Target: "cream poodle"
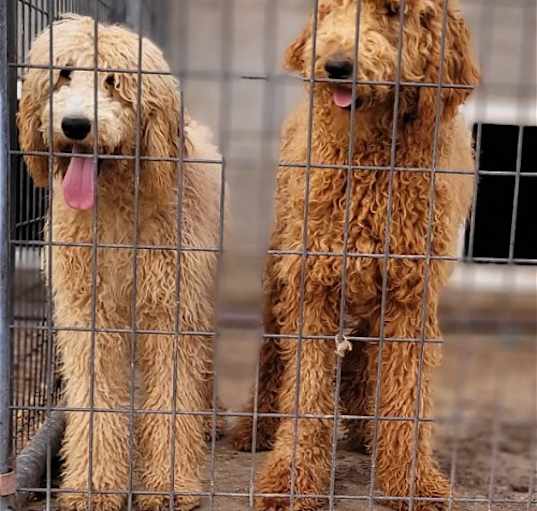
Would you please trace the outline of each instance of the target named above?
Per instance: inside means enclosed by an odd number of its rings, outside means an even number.
[[[63,509],[87,509],[90,489],[93,510],[120,510],[133,481],[138,509],[157,509],[169,506],[168,493],[175,492],[175,509],[186,510],[197,506],[201,489],[200,468],[204,461],[206,414],[211,409],[212,335],[214,328],[214,291],[220,224],[221,183],[219,157],[207,130],[186,116],[183,124],[178,80],[172,77],[160,50],[150,40],[142,39],[141,58],[143,74],[139,72],[139,36],[121,27],[98,24],[98,73],[91,70],[95,65],[94,46],[95,23],[92,19],[70,15],[36,37],[30,52],[22,92],[18,122],[21,148],[36,186],[51,185],[52,207],[44,236],[52,246],[47,263],[54,301],[54,319],[65,387],[64,403],[69,409],[63,448],[64,468],[59,503]],[[131,414],[132,360],[141,376],[139,404]],[[131,424],[136,457],[130,458]],[[51,150],[61,154],[49,157]],[[180,157],[189,160],[181,166]]]

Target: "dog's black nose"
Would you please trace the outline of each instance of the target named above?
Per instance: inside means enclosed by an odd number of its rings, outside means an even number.
[[[325,65],[325,69],[328,74],[329,78],[336,79],[346,79],[352,76],[353,68],[353,64],[351,60],[345,57],[341,56],[333,56],[326,61]]]
[[[62,120],[62,124],[61,126],[64,133],[68,138],[75,140],[83,140],[89,133],[91,129],[91,124],[90,120],[84,117],[67,117]]]

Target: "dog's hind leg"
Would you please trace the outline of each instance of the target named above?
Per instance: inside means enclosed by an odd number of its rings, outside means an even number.
[[[137,423],[137,437],[139,442],[140,472],[142,490],[148,492],[178,492],[173,506],[177,510],[186,511],[196,507],[200,504],[201,480],[201,472],[206,446],[207,418],[198,412],[209,412],[211,405],[208,401],[207,383],[211,376],[211,359],[210,338],[184,335],[177,338],[164,335],[145,335],[140,337],[139,348],[140,352],[139,361],[144,387],[144,400],[142,409],[163,412],[142,414]],[[140,495],[135,498],[138,510],[154,511],[169,506],[169,497],[160,495]],[[172,402],[175,396],[175,408]]]
[[[296,511],[317,509],[323,504],[316,496],[326,491],[330,476],[331,452],[333,420],[321,418],[282,419],[277,431],[273,449],[268,455],[258,479],[257,491],[263,493],[289,494],[292,487],[295,493],[304,496],[293,500],[293,507]],[[303,414],[326,415],[334,414],[333,381],[336,357],[333,340],[311,339],[298,340],[297,337],[279,340],[280,352],[284,366],[279,401],[279,411],[288,414]],[[306,284],[310,291],[306,296],[303,318],[303,335],[308,336],[319,336],[334,335],[338,327],[338,295],[330,296],[325,288]],[[280,312],[281,333],[296,336],[300,330],[300,302],[298,289],[293,286],[286,286],[277,307]],[[291,505],[290,498],[266,496],[257,498],[256,505],[258,510],[289,510]]]
[[[278,411],[278,399],[283,369],[283,365],[275,339],[267,339],[262,342],[259,357],[259,374],[257,396],[257,411],[263,413],[273,413]],[[257,451],[267,450],[272,448],[275,435],[280,419],[268,417],[258,417],[257,422],[255,447]],[[242,451],[249,451],[252,449],[254,417],[240,417],[232,431],[232,441],[235,448]],[[252,397],[249,403],[242,411],[253,414],[254,408],[254,398]]]
[[[385,315],[384,336],[409,339],[409,342],[385,341],[380,354],[381,374],[378,401],[375,407],[379,344],[371,345],[368,349],[368,369],[369,373],[370,413],[376,412],[380,419],[376,422],[377,431],[376,454],[376,478],[380,487],[387,496],[404,497],[421,497],[413,502],[413,509],[417,511],[435,511],[448,509],[449,483],[441,473],[433,457],[431,441],[432,423],[423,419],[430,418],[431,412],[430,381],[432,368],[439,364],[441,346],[428,344],[423,347],[420,340],[422,333],[421,304],[403,304],[388,302]],[[436,314],[436,304],[430,304],[424,331],[426,339],[439,339],[439,332]],[[388,503],[395,509],[405,511],[409,509],[407,500],[399,500]],[[373,325],[373,334],[377,337],[380,333],[380,316]],[[397,417],[399,420],[382,420],[383,417]],[[427,498],[447,500],[426,501]],[[419,394],[419,407],[417,400]]]
[[[91,333],[59,331],[58,344],[62,359],[62,367],[65,389],[65,403],[68,408],[89,408],[92,403],[91,395],[93,390],[93,407],[99,409],[114,409],[122,411],[71,411],[66,413],[66,426],[62,454],[64,461],[62,476],[62,489],[75,490],[75,493],[61,493],[58,500],[60,509],[82,511],[90,508],[96,511],[113,511],[121,509],[125,496],[99,494],[100,491],[126,492],[128,488],[129,460],[128,424],[129,382],[128,362],[130,353],[128,341],[120,334],[95,333],[95,350],[92,350]],[[91,498],[86,492],[91,485]],[[90,465],[92,472],[90,486],[89,481]],[[95,361],[90,360],[94,354]]]
[[[347,352],[342,362],[342,367],[340,391],[340,400],[343,413],[347,415],[367,416],[369,411],[368,404],[368,398],[367,347],[365,342],[357,341],[352,343],[352,350]],[[362,453],[367,453],[370,437],[369,432],[368,421],[363,419],[349,419],[344,422],[347,440],[352,448]],[[362,331],[358,330],[351,333],[351,337],[356,337],[363,336]]]
[[[257,390],[257,411],[263,413],[273,413],[278,411],[278,399],[280,391],[284,365],[279,352],[276,339],[269,338],[263,340],[259,355],[259,370]],[[279,418],[263,417],[258,417],[257,422],[255,447],[256,451],[268,450],[272,448],[276,431],[280,422]],[[252,449],[254,418],[246,416],[238,420],[232,431],[232,441],[235,448],[242,451],[248,451]],[[272,300],[276,293],[268,277],[265,281],[266,291],[264,309],[264,331],[268,334],[279,334],[279,329],[272,310]],[[254,408],[254,395],[242,411],[253,414]],[[273,261],[269,259],[267,273],[269,274]]]

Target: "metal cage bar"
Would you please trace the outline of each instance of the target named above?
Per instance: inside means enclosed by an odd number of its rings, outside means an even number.
[[[0,2],[0,33],[4,34],[0,37],[0,479],[2,491],[0,495],[0,511],[6,511],[9,507],[7,496],[9,494],[8,483],[14,468],[11,463],[11,413],[10,409],[11,395],[11,347],[9,327],[11,310],[10,247],[8,239],[10,231],[10,216],[7,202],[10,195],[9,182],[9,150],[10,138],[9,109],[8,100],[13,91],[9,86],[7,64],[11,50],[7,36],[10,19],[7,2]]]
[[[482,165],[484,123],[477,114],[475,170],[440,167],[438,141],[440,130],[442,93],[445,89],[466,90],[472,86],[445,83],[444,74],[449,0],[438,0],[442,6],[441,54],[437,82],[405,81],[402,77],[405,24],[405,0],[399,12],[395,78],[388,80],[337,79],[316,76],[321,0],[304,2],[313,13],[310,76],[289,78],[275,71],[278,56],[272,40],[278,38],[278,10],[287,3],[275,0],[264,2],[263,63],[261,71],[239,68],[234,55],[239,9],[237,0],[229,0],[221,10],[219,27],[224,39],[218,53],[221,70],[199,69],[189,59],[188,33],[177,36],[183,43],[178,70],[144,70],[142,59],[146,32],[165,40],[167,35],[151,34],[166,13],[145,12],[148,2],[142,2],[136,19],[129,19],[138,40],[136,68],[106,67],[99,62],[99,21],[125,18],[127,5],[106,0],[19,0],[0,3],[1,62],[0,67],[0,331],[0,477],[11,469],[12,458],[31,442],[41,426],[46,445],[45,481],[20,487],[21,493],[43,496],[47,510],[52,508],[58,494],[83,494],[89,510],[99,495],[126,496],[129,511],[138,495],[164,496],[171,511],[177,496],[201,496],[207,501],[204,509],[220,510],[220,498],[254,505],[257,497],[289,497],[291,510],[303,498],[320,498],[331,511],[352,502],[372,511],[377,503],[405,504],[412,510],[421,502],[446,502],[450,511],[459,503],[482,505],[494,510],[512,504],[531,509],[537,504],[535,472],[531,472],[523,499],[496,492],[503,427],[499,378],[493,418],[486,493],[460,495],[457,490],[462,441],[458,435],[473,419],[462,410],[468,404],[463,396],[471,376],[471,349],[466,347],[454,414],[425,414],[421,403],[425,348],[445,345],[444,339],[427,335],[427,309],[430,299],[427,291],[432,263],[489,263],[536,268],[537,258],[518,254],[520,192],[537,174],[524,160],[530,126],[519,125],[513,169],[500,170]],[[296,344],[296,382],[293,411],[259,411],[259,361],[256,370],[252,411],[220,408],[217,396],[223,379],[216,359],[223,350],[221,322],[205,330],[188,330],[179,318],[184,290],[179,262],[189,254],[204,253],[216,256],[218,277],[223,275],[225,179],[234,161],[234,137],[246,135],[234,118],[236,85],[261,83],[263,120],[261,132],[247,135],[266,137],[259,159],[274,160],[278,167],[304,175],[303,231],[299,246],[264,250],[265,256],[297,256],[300,266],[298,331],[282,334],[267,330],[258,335],[265,343],[286,340]],[[88,72],[94,82],[94,106],[95,144],[87,159],[126,162],[134,167],[134,219],[131,243],[115,243],[98,240],[98,195],[95,189],[91,241],[74,243],[52,238],[52,169],[55,159],[72,154],[53,150],[22,152],[17,145],[15,123],[18,78],[29,69],[41,69],[49,74],[49,110],[53,111],[53,75],[59,70]],[[182,148],[178,156],[154,157],[141,154],[143,79],[157,75],[174,76],[217,84],[219,90],[218,127],[222,159],[187,157]],[[308,413],[299,410],[303,344],[338,344],[343,340],[353,346],[378,346],[373,412],[355,415],[341,410],[342,357],[334,358],[334,408],[328,413]],[[53,253],[67,246],[91,251],[91,316],[88,326],[54,324],[52,286],[43,287],[37,270],[40,254],[45,253],[49,279],[53,280]],[[134,154],[101,155],[98,146],[99,121],[97,80],[106,71],[137,77]],[[176,186],[175,244],[145,244],[140,240],[139,211],[141,168],[148,160],[174,164],[178,170]],[[211,246],[191,246],[183,242],[183,191],[185,166],[210,165],[221,177],[218,242]],[[437,178],[443,175],[464,175],[476,178],[464,252],[450,256],[434,253],[432,245]],[[354,164],[354,136],[361,128],[355,121],[357,89],[359,85],[393,87],[393,101],[389,164]],[[48,65],[27,64],[25,60],[34,36],[67,10],[85,14],[94,18],[93,65],[64,67],[54,64],[54,31],[51,27]],[[327,83],[352,85],[347,162],[339,165],[316,160],[313,149],[315,90]],[[172,328],[150,329],[139,326],[137,300],[141,256],[159,251],[175,258],[175,320]],[[435,114],[430,167],[404,167],[397,159],[401,91],[404,86],[435,91]],[[389,248],[393,224],[394,175],[423,176],[428,179],[426,250],[419,254],[396,253]],[[46,426],[65,411],[89,416],[87,487],[83,489],[55,488],[53,438]],[[381,249],[362,253],[349,245],[353,178],[374,173],[388,179],[387,213]],[[479,200],[478,180],[501,176],[514,182],[507,254],[502,257],[475,253]],[[311,179],[320,172],[340,172],[345,182],[341,251],[311,249],[307,225],[310,219]],[[420,332],[408,338],[387,335],[384,328],[389,289],[388,265],[394,262],[424,264],[424,290],[420,302]],[[288,420],[293,424],[292,458],[289,492],[269,494],[257,490],[257,430],[259,421],[268,418]],[[136,403],[136,357],[140,336],[169,336],[173,355],[171,409],[143,407]],[[101,326],[97,319],[97,271],[101,252],[117,250],[132,250],[132,292],[130,298],[130,325]],[[138,488],[135,481],[135,422],[146,415],[170,419],[170,490]],[[121,413],[128,418],[128,487],[96,490],[91,483],[94,472],[94,426],[99,417]],[[325,257],[341,260],[338,331],[309,335],[305,325],[308,262]],[[380,335],[347,334],[347,265],[360,260],[372,260],[381,267]],[[275,138],[277,85],[307,85],[307,148],[305,161],[292,162],[273,156],[269,139]],[[423,424],[444,423],[456,430],[449,454],[450,489],[448,498],[416,496],[419,430]],[[296,473],[299,421],[324,420],[330,423],[331,438],[329,488],[320,495],[303,495],[297,488]],[[193,410],[177,407],[179,362],[177,358],[180,340],[196,337],[213,343],[212,401],[206,410]],[[408,494],[396,497],[379,495],[377,483],[379,427],[388,422],[412,423],[410,482]],[[415,348],[419,354],[413,412],[406,414],[380,415],[383,351],[393,343]],[[96,338],[108,334],[126,337],[130,347],[127,407],[102,406],[96,403]],[[208,422],[207,478],[201,491],[176,491],[175,486],[177,419],[192,415]],[[68,406],[60,400],[61,384],[57,372],[56,335],[67,332],[88,334],[91,344],[88,406]],[[372,449],[367,462],[367,489],[359,493],[339,489],[337,481],[340,464],[340,432],[343,421],[365,421],[373,425]],[[252,418],[252,446],[247,458],[248,475],[238,488],[220,484],[219,478],[226,465],[219,457],[230,455],[218,441],[218,420]],[[49,159],[49,192],[33,188],[23,163],[24,154]],[[361,16],[364,0],[356,0],[353,58],[359,69]],[[185,125],[185,108],[181,89],[180,141],[182,147]],[[517,422],[533,425],[536,418],[530,409]],[[537,437],[531,437],[530,464],[537,458]],[[190,0],[184,3],[184,24],[188,25],[188,13],[195,8]],[[493,6],[485,13],[491,24],[496,12]],[[509,338],[511,332],[498,326],[497,331]],[[494,0],[494,5],[510,5],[503,0]],[[8,502],[0,496],[0,511]],[[519,7],[525,9],[531,2],[523,0]],[[214,294],[221,297],[220,282]],[[144,14],[150,17],[149,30]],[[162,10],[171,7],[163,1]]]

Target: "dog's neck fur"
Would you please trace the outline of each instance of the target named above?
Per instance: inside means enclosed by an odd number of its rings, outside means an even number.
[[[385,107],[366,110],[356,112],[352,128],[352,142],[353,154],[351,163],[358,165],[387,166],[392,165],[393,127],[393,104]],[[449,129],[444,119],[440,121],[439,129],[435,136],[433,126],[425,126],[421,118],[407,120],[403,114],[397,119],[395,162],[395,166],[430,168],[433,163],[433,153],[435,153],[437,162],[449,144]],[[312,145],[320,153],[313,156],[314,160],[329,163],[347,164],[349,159],[349,137],[351,130],[350,116],[348,112],[336,110],[332,105],[319,104],[314,107]]]
[[[139,190],[136,199],[135,186],[136,163],[132,160],[108,160],[98,179],[98,229],[100,242],[113,242],[132,243],[136,216],[138,226],[146,225],[151,219],[168,215],[173,219],[174,215],[174,208],[170,206],[174,203],[176,192],[176,175],[171,173],[166,178],[166,183],[159,188],[159,194],[155,193],[151,177],[146,175],[150,170],[143,167],[139,168],[140,175]],[[92,228],[94,215],[92,210],[77,210],[67,207],[63,198],[63,178],[60,172],[56,172],[54,183],[54,206],[61,209],[54,214],[70,219],[77,225],[77,229],[67,234],[61,235],[69,237],[68,241],[87,241],[92,238]]]

